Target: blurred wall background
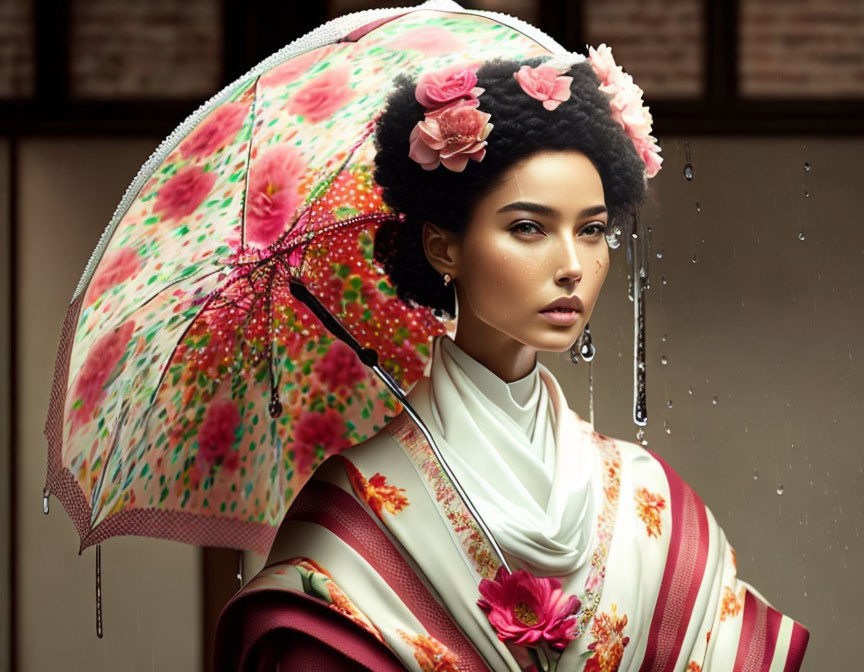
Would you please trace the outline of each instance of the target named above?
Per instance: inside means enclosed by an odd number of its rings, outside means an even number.
[[[539,26],[574,51],[605,42],[645,92],[665,160],[641,219],[652,228],[648,328],[648,446],[669,460],[710,507],[738,553],[739,573],[777,607],[812,630],[804,669],[859,669],[853,638],[864,624],[860,607],[864,473],[859,424],[862,406],[860,350],[864,340],[861,158],[864,146],[864,5],[857,1],[596,0],[569,2],[484,0],[462,4],[517,15]],[[206,670],[216,615],[237,586],[237,553],[145,538],[116,537],[102,544],[104,639],[95,635],[94,548],[78,557],[75,527],[54,498],[49,517],[41,512],[47,450],[42,433],[62,317],[84,265],[127,186],[161,140],[205,100],[282,46],[335,15],[386,4],[350,1],[283,3],[177,0],[2,0],[0,9],[0,423],[0,670]],[[591,323],[598,354],[593,367],[598,430],[632,440],[632,323],[623,247],[612,255],[614,269]],[[587,417],[587,369],[550,354],[543,358],[564,384],[573,408]],[[244,575],[254,575],[264,558],[245,554]]]

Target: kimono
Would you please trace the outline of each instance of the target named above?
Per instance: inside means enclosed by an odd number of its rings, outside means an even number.
[[[709,509],[666,461],[643,446],[605,436],[570,409],[555,378],[541,363],[523,380],[506,384],[443,336],[435,341],[430,373],[408,395],[475,508],[466,505],[416,423],[403,411],[372,438],[327,459],[312,475],[287,512],[266,566],[224,606],[216,629],[216,672],[279,670],[411,670],[415,672],[534,671],[527,649],[501,639],[478,603],[481,579],[495,579],[501,562],[478,518],[483,520],[511,568],[558,578],[565,594],[579,597],[572,638],[554,662],[559,672],[750,672],[793,672],[799,670],[809,638],[808,628],[774,608],[755,588],[737,577],[735,552]]]

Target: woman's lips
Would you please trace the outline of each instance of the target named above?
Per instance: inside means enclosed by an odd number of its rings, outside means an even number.
[[[552,310],[540,311],[541,315],[554,324],[562,326],[570,326],[576,322],[579,312],[575,310],[569,310],[556,309]]]

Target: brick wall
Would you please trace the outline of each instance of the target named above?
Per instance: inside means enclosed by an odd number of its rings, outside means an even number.
[[[739,30],[740,90],[743,97],[786,97],[795,98],[864,97],[864,1],[856,0],[747,0],[740,3]]]
[[[611,49],[615,59],[643,90],[646,102],[659,98],[691,98],[701,96],[703,87],[703,2],[699,0],[585,0],[583,4],[585,41],[588,45],[596,47],[605,42]],[[586,51],[585,45],[579,45],[578,52]]]
[[[32,0],[1,0],[0,5],[0,98],[27,98],[32,96],[34,92],[34,53],[32,7]]]
[[[71,0],[70,5],[70,53],[69,61],[70,95],[80,98],[206,98],[220,88],[222,70],[222,29],[221,1],[215,0]]]

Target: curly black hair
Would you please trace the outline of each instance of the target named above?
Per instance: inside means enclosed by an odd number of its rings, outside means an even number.
[[[548,59],[541,57],[521,61],[498,59],[487,61],[476,71],[477,85],[486,89],[479,97],[481,111],[490,113],[493,126],[482,162],[470,161],[462,173],[439,167],[427,171],[409,157],[409,136],[415,124],[424,117],[424,108],[415,98],[416,80],[402,73],[394,80],[395,90],[390,94],[375,131],[376,154],[374,179],[382,188],[384,202],[404,216],[404,221],[385,222],[375,236],[374,257],[387,273],[401,300],[453,314],[453,288],[445,287],[440,276],[427,261],[422,240],[422,226],[426,220],[459,234],[465,229],[476,202],[502,180],[508,167],[537,152],[576,150],[586,155],[597,169],[603,185],[610,226],[627,236],[631,232],[648,189],[642,160],[625,130],[611,117],[608,94],[599,90],[600,82],[587,60],[573,65],[567,74],[573,78],[570,98],[550,113],[539,101],[525,94],[513,75],[523,64],[535,67]]]

